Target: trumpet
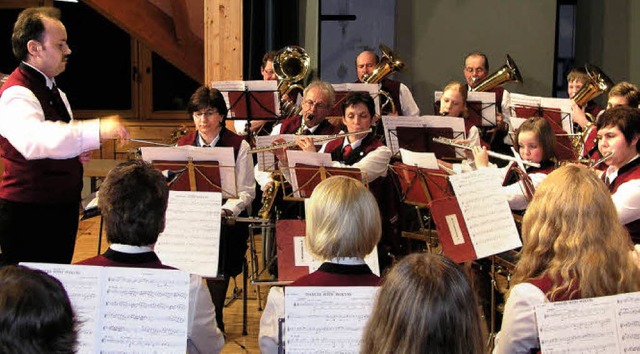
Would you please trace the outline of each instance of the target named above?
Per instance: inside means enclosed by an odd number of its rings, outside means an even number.
[[[344,137],[363,134],[372,132],[371,128],[367,130],[363,130],[347,133],[343,133],[316,138],[312,139],[314,143],[321,142],[329,141]],[[249,153],[252,154],[269,151],[271,151],[287,147],[293,147],[297,145],[297,141],[288,142],[279,144],[275,144],[268,146],[259,147],[249,150]]]
[[[508,161],[512,161],[517,162],[521,161],[525,165],[539,168],[541,164],[524,160],[515,159],[515,157],[503,154],[498,153],[488,150],[487,152],[489,156]],[[473,148],[467,145],[455,143],[453,139],[446,138],[442,137],[434,137],[433,141],[438,143],[468,150],[472,150]]]

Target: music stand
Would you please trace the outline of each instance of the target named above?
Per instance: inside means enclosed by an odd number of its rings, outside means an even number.
[[[431,116],[409,117],[395,117],[383,116],[382,121],[384,128],[386,141],[387,145],[391,150],[393,154],[397,154],[401,146],[397,131],[398,127],[415,128],[450,128],[452,132],[452,139],[466,139],[465,128],[465,123],[463,118],[453,117]],[[466,156],[463,151],[456,150],[456,154],[463,157]]]
[[[305,164],[297,164],[293,167],[282,168],[289,171],[289,175],[292,177],[290,181],[292,188],[292,192],[287,194],[284,190],[284,185],[282,183],[284,196],[282,199],[292,201],[302,201],[310,197],[316,186],[322,181],[332,176],[347,176],[358,180],[368,187],[366,173],[357,168],[330,167],[309,165]]]
[[[467,99],[467,108],[468,116],[465,120],[467,125],[481,127],[496,127],[496,96],[494,92],[479,92],[469,91]],[[440,110],[440,99],[443,93],[442,91],[436,91],[434,94],[434,110],[436,115],[438,115]]]
[[[343,115],[342,108],[342,103],[351,92],[360,92],[367,93],[374,99],[375,107],[375,113],[379,115],[380,113],[380,104],[378,95],[379,89],[379,84],[351,83],[343,83],[341,84],[332,84],[335,92],[335,101],[326,117],[332,122],[339,121]]]
[[[456,151],[454,147],[434,142],[433,143],[433,138],[440,137],[451,139],[453,139],[453,129],[446,127],[431,127],[420,128],[397,126],[396,131],[398,140],[398,144],[400,148],[416,152],[433,152],[438,159],[452,159],[456,158]]]

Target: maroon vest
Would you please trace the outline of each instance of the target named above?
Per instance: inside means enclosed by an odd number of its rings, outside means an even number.
[[[66,159],[43,159],[27,160],[11,144],[5,137],[0,136],[0,146],[4,168],[3,178],[0,187],[0,198],[16,202],[37,203],[47,204],[52,203],[71,203],[79,201],[82,187],[83,168],[78,157]],[[27,65],[21,64],[9,77],[0,90],[0,97],[6,89],[15,86],[21,86],[31,90],[39,102],[44,114],[45,120],[69,122],[71,118],[64,105],[57,104],[51,91],[47,86],[43,75]]]
[[[344,159],[342,155],[343,153],[342,148],[345,138],[336,139],[327,143],[324,153],[330,153],[333,161],[339,161],[349,165],[353,165],[363,159],[367,154],[383,145],[373,134],[368,134],[363,140],[360,146],[351,152],[347,160]]]
[[[573,300],[582,298],[579,289],[575,285],[571,287],[564,291],[555,294],[550,298],[547,294],[551,289],[553,285],[552,281],[548,275],[546,275],[541,278],[529,281],[528,282],[535,286],[539,288],[551,302]]]
[[[394,102],[398,115],[402,116],[403,112],[399,96],[401,83],[398,81],[386,78],[381,81],[381,89],[385,91],[390,95]],[[391,108],[387,108],[382,114],[389,113],[390,109]]]
[[[613,182],[609,185],[609,189],[612,194],[616,193],[617,189],[626,182],[633,180],[640,179],[640,158],[636,158],[636,159],[632,161],[624,166],[618,171],[618,175]],[[637,219],[625,225],[634,243],[640,243],[640,219]],[[605,179],[605,175],[603,172],[602,176],[603,182]]]
[[[288,286],[380,286],[381,278],[373,274],[367,265],[345,265],[330,263],[323,263],[318,270],[308,275],[303,276]]]
[[[301,126],[302,117],[298,115],[296,116],[287,118],[282,121],[280,130],[280,134],[295,134]],[[318,128],[314,131],[312,135],[330,135],[337,134],[340,130],[339,128],[333,125],[326,119],[319,124]]]
[[[239,151],[242,141],[244,141],[243,137],[240,136],[223,127],[219,134],[220,138],[217,143],[215,147],[233,147],[234,153],[234,158],[237,159]],[[184,146],[186,145],[197,146],[197,139],[198,135],[196,130],[180,138],[177,142],[177,146]]]
[[[177,268],[162,264],[160,260],[154,252],[136,253],[127,253],[115,251],[109,248],[104,254],[100,255],[75,263],[81,265],[120,267],[146,268],[159,269],[175,269]]]

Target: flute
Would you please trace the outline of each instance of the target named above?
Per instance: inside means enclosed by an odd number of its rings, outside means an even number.
[[[589,166],[590,169],[593,169],[603,162],[609,159],[615,154],[615,150],[613,150],[598,160],[597,161],[593,161]]]
[[[292,141],[287,143],[276,144],[268,146],[259,147],[249,150],[249,153],[252,154],[262,152],[270,151],[286,147],[293,147],[297,145],[297,141]],[[328,141],[336,139],[343,137],[368,133],[371,133],[372,129],[371,128],[367,130],[363,130],[347,133],[342,133],[328,136],[321,138],[316,138],[312,139],[314,143]]]
[[[498,153],[488,150],[487,151],[489,156],[508,161],[521,162],[526,165],[539,168],[541,164],[537,163],[524,160],[520,160],[512,156],[507,155]],[[468,150],[472,150],[474,148],[467,145],[460,144],[456,143],[451,139],[440,137],[434,137],[433,140],[435,142],[451,146]]]

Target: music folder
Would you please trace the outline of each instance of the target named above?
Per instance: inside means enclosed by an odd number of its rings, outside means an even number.
[[[433,138],[441,137],[451,139],[453,139],[453,129],[446,127],[429,127],[419,128],[398,126],[396,129],[399,147],[408,150],[415,152],[431,152],[435,154],[438,159],[456,158],[456,152],[454,147],[434,142]]]

